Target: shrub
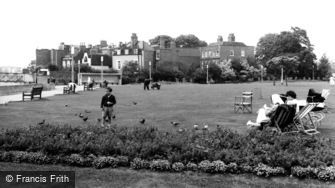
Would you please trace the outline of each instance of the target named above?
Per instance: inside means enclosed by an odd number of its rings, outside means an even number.
[[[215,161],[213,161],[212,164],[214,167],[214,168],[213,172],[218,173],[224,173],[227,169],[227,165],[223,162],[219,160]]]
[[[199,170],[201,170],[203,172],[211,173],[215,172],[215,165],[209,161],[207,160],[203,160],[205,161],[201,161],[198,166]]]
[[[67,163],[68,164],[74,166],[85,166],[86,162],[85,164],[86,161],[81,155],[77,154],[72,154],[69,156],[65,158],[67,159],[65,159]]]
[[[254,172],[257,174],[255,175],[268,177],[271,176],[283,175],[285,174],[285,170],[281,167],[276,167],[274,168],[261,163],[254,169]]]
[[[179,172],[183,171],[185,168],[184,164],[180,162],[175,162],[174,164],[173,162],[172,168],[174,171]]]
[[[171,165],[169,161],[165,160],[154,160],[153,161],[152,160],[150,164],[150,168],[151,170],[162,171],[169,171],[171,169]]]
[[[294,176],[301,178],[306,178],[317,177],[318,171],[318,169],[317,168],[313,168],[309,166],[307,167],[296,166],[291,168],[291,174]]]
[[[238,165],[235,163],[229,163],[227,166],[227,171],[231,173],[237,173],[238,171]]]
[[[125,167],[129,166],[129,161],[127,156],[119,156],[115,157],[117,158],[119,162],[118,161],[118,166],[122,166]]]
[[[93,162],[93,166],[98,169],[103,168],[110,167],[114,168],[118,166],[119,160],[117,158],[111,157],[107,157],[103,156],[101,157],[97,157]]]
[[[335,166],[330,166],[328,167],[322,168],[319,170],[317,175],[318,179],[326,181],[330,181],[328,180],[334,181],[335,179]]]
[[[150,163],[148,161],[140,159],[141,158],[136,158],[130,163],[130,167],[133,169],[149,169],[150,167]]]
[[[187,166],[186,164],[186,169],[190,171],[196,171],[198,168],[197,164],[190,162],[188,162]]]

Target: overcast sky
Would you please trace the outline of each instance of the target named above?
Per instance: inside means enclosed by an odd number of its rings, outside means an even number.
[[[108,44],[129,41],[132,33],[137,33],[139,40],[147,41],[155,36],[163,34],[176,37],[182,34],[195,34],[200,40],[204,40],[208,43],[215,42],[218,35],[222,35],[226,41],[229,33],[234,33],[236,40],[251,46],[256,46],[259,39],[266,34],[290,30],[291,26],[297,26],[306,30],[311,42],[314,46],[318,59],[325,53],[331,60],[335,60],[335,52],[334,48],[335,40],[335,28],[334,24],[335,12],[335,3],[329,0],[228,0],[121,0],[7,0],[0,2],[1,43],[0,51],[1,55],[0,66],[15,66],[26,67],[35,57],[35,48],[57,48],[60,42],[77,45],[82,42],[86,44],[98,44],[100,40],[107,40]]]

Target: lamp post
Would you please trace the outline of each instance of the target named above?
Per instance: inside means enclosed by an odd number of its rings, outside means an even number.
[[[105,57],[101,56],[101,85],[103,82],[103,62],[104,58]]]
[[[281,66],[281,85],[283,85],[283,66]]]
[[[74,46],[71,46],[71,82],[74,83]]]
[[[149,78],[151,81],[151,61],[149,61]]]
[[[78,62],[78,85],[81,85],[80,76],[80,65],[81,61],[79,59]]]
[[[207,63],[206,68],[207,66],[207,72],[206,83],[209,84],[209,77],[208,73],[209,65]]]
[[[260,68],[261,68],[261,84],[263,81],[263,68],[264,68],[262,64]]]
[[[312,76],[313,82],[314,80],[314,73],[315,65],[313,64]]]

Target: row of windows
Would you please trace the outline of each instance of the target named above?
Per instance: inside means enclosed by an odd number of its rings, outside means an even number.
[[[114,53],[114,55],[136,55],[141,53],[141,51],[137,49],[126,49],[122,50],[116,50]]]
[[[219,50],[215,51],[203,51],[202,54],[202,58],[213,57],[220,57],[220,55]],[[234,50],[230,50],[229,55],[230,56],[235,56]],[[241,50],[241,57],[245,57],[245,51],[243,50]]]

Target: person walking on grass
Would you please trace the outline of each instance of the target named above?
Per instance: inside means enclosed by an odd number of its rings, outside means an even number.
[[[151,90],[149,89],[150,81],[152,80],[148,79],[145,79],[144,82],[144,90]]]
[[[112,93],[112,88],[108,87],[106,89],[106,93],[102,98],[101,102],[102,116],[102,122],[101,126],[104,126],[107,118],[110,125],[111,121],[112,118],[115,119],[115,116],[113,112],[113,107],[116,103],[116,101],[115,97]]]

